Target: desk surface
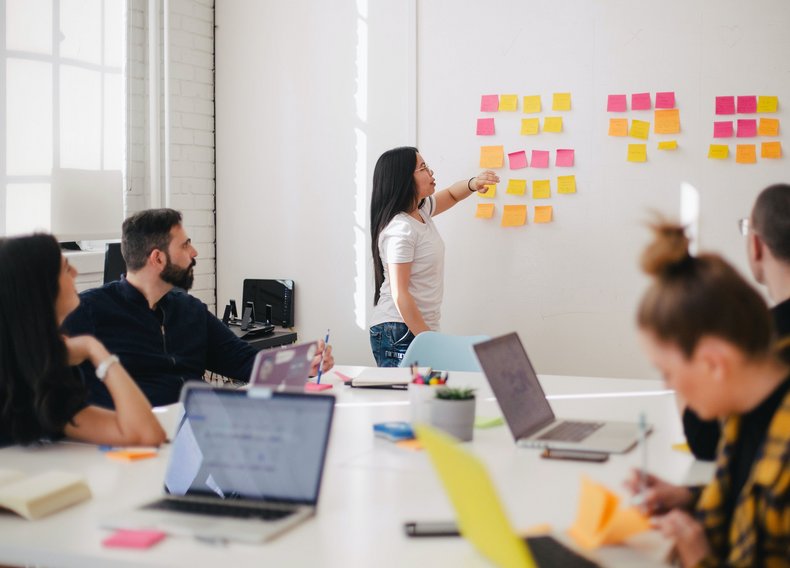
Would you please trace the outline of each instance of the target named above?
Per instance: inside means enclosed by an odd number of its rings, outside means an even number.
[[[8,515],[0,515],[0,564],[33,564],[84,567],[91,566],[210,566],[313,565],[342,567],[419,565],[456,566],[488,566],[485,560],[464,540],[455,538],[409,539],[403,535],[402,522],[410,520],[446,520],[452,518],[452,510],[424,452],[404,450],[372,436],[372,423],[388,420],[409,420],[408,392],[345,388],[337,376],[330,372],[326,378],[334,384],[337,406],[317,516],[268,544],[213,546],[182,537],[169,537],[148,551],[125,551],[103,548],[100,543],[110,532],[98,528],[99,518],[159,496],[170,447],[165,447],[157,458],[133,463],[112,462],[92,446],[66,442],[38,448],[8,448],[0,450],[1,467],[33,472],[59,469],[85,474],[95,496],[92,500],[33,523]],[[581,474],[585,474],[618,491],[630,468],[640,465],[640,452],[612,456],[605,464],[541,460],[537,450],[516,448],[506,426],[478,431],[467,446],[486,463],[515,527],[523,528],[549,522],[560,535],[574,520]],[[540,378],[557,416],[635,421],[642,410],[656,427],[648,442],[651,471],[676,483],[703,483],[712,476],[712,465],[696,462],[690,455],[672,450],[671,445],[684,439],[674,397],[659,381],[546,376]],[[651,565],[667,548],[655,532],[634,538],[627,547],[610,547],[592,555],[603,565]],[[451,373],[452,384],[473,386],[478,389],[477,416],[497,416],[501,413],[483,377],[477,373]],[[338,367],[339,371],[354,377],[360,367]]]

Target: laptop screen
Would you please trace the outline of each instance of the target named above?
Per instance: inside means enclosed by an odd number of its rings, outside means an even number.
[[[194,387],[188,384],[183,395],[184,418],[174,441],[165,481],[165,492],[175,495],[206,496],[228,499],[260,500],[313,505],[317,503],[334,407],[334,396],[291,393],[273,393],[266,389],[252,389],[247,391]]]
[[[554,420],[554,414],[546,398],[533,367],[517,334],[511,333],[485,342],[474,345],[479,362],[501,408],[513,436],[517,440],[526,436]]]

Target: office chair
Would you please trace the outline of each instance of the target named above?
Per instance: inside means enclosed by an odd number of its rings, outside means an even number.
[[[103,283],[105,284],[113,281],[120,280],[121,275],[126,272],[126,265],[121,252],[121,243],[107,243],[105,252],[104,273]]]
[[[480,367],[471,345],[490,339],[488,335],[456,336],[431,331],[427,331],[416,336],[398,366],[405,367],[417,362],[421,366],[428,366],[434,369],[452,371],[480,371]]]

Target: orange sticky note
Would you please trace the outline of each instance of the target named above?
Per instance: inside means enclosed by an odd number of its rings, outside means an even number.
[[[632,162],[647,162],[647,157],[646,144],[628,144],[627,157],[627,161]]]
[[[534,180],[532,184],[533,187],[532,196],[535,199],[545,199],[551,197],[550,180]]]
[[[631,123],[631,127],[629,131],[629,136],[636,138],[643,139],[648,139],[650,124],[648,121],[643,121],[634,119]]]
[[[758,135],[763,136],[778,136],[779,132],[779,120],[770,118],[760,118],[759,123],[758,131]]]
[[[576,193],[576,184],[575,175],[570,175],[566,176],[558,176],[558,194],[569,194]]]
[[[769,159],[777,159],[782,157],[782,153],[781,142],[776,141],[774,142],[765,142],[761,143],[761,157]]]
[[[524,195],[526,191],[527,185],[527,181],[523,179],[509,179],[506,191],[507,194],[518,195]]]
[[[756,144],[738,144],[736,147],[736,162],[744,164],[756,163],[757,160],[756,155]]]
[[[414,438],[416,439],[401,440],[395,443],[398,448],[405,449],[413,451],[422,451],[423,447],[422,443],[418,439]]]
[[[127,450],[119,450],[109,451],[104,454],[109,458],[120,461],[134,461],[156,457],[159,453],[155,450],[133,449]]]
[[[498,146],[482,146],[480,154],[480,168],[502,168],[504,164],[504,147],[500,145]]]
[[[499,111],[517,111],[517,106],[518,96],[514,94],[506,94],[504,95],[500,95],[499,102]]]
[[[512,227],[525,225],[527,220],[527,214],[526,205],[505,205],[503,208],[502,227]]]
[[[709,146],[708,159],[727,159],[729,154],[729,150],[728,145],[722,145],[712,144]]]
[[[528,96],[523,96],[523,113],[537,113],[541,112],[541,99],[540,95],[532,95]]]
[[[478,203],[477,205],[475,217],[478,218],[484,218],[489,219],[493,217],[495,208],[495,203]]]
[[[482,192],[478,192],[478,196],[484,198],[494,198],[496,195],[496,191],[497,187],[496,184],[487,184],[483,187],[487,187],[486,191]]]
[[[534,206],[534,212],[533,219],[535,224],[544,223],[548,223],[552,222],[553,212],[553,206]]]
[[[656,110],[654,113],[654,132],[658,134],[663,134],[680,133],[680,118],[678,109],[671,109],[669,110]]]
[[[534,135],[539,133],[539,118],[526,118],[521,120],[521,135]]]
[[[628,119],[624,118],[611,118],[609,121],[609,128],[608,135],[622,137],[627,136],[628,132]]]
[[[554,93],[553,96],[552,106],[552,110],[557,111],[567,111],[571,110],[571,93]]]
[[[778,96],[758,96],[757,108],[757,112],[760,113],[770,112],[771,113],[777,112],[778,106]]]

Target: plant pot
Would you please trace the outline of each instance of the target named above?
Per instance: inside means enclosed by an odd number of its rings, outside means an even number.
[[[474,427],[476,399],[455,400],[439,399],[437,398],[432,401],[431,408],[431,421],[432,425],[457,438],[461,441],[471,441],[473,437],[473,427]]]

